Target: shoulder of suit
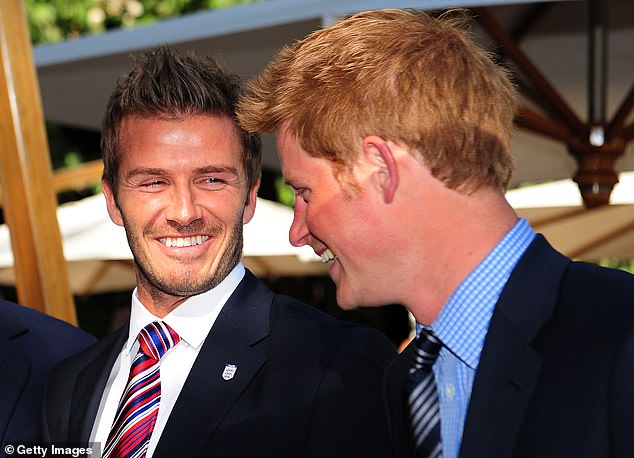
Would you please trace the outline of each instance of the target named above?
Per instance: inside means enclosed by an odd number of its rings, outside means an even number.
[[[15,356],[30,365],[30,378],[35,381],[45,379],[54,366],[92,345],[96,340],[93,336],[67,323],[27,307],[4,301],[0,301],[0,325],[2,337]]]
[[[598,315],[603,318],[634,323],[634,308],[633,304],[634,292],[634,277],[631,273],[616,269],[603,267],[593,264],[582,262],[571,262],[562,279],[560,294],[560,299],[570,301],[577,313],[587,312],[593,315]]]
[[[344,329],[364,327],[365,326],[339,319],[321,310],[316,307],[294,298],[283,295],[275,294],[273,302],[273,312],[277,318],[298,323],[307,322],[319,327],[336,331],[343,331]]]
[[[301,330],[305,338],[319,335],[321,345],[341,346],[344,342],[353,346],[357,344],[376,346],[393,349],[393,345],[384,333],[368,325],[346,320],[339,319],[311,305],[291,297],[275,294],[271,314],[271,328],[284,330],[295,329]]]
[[[25,313],[22,309],[23,306],[10,302],[4,300],[0,300],[0,317],[2,318],[0,321],[0,336],[5,339],[9,339],[22,334],[28,331],[28,325],[25,319],[20,316]]]
[[[51,381],[60,378],[65,381],[67,376],[74,376],[77,372],[82,370],[102,354],[112,352],[115,347],[122,346],[127,336],[128,325],[127,324],[111,334],[84,348],[55,365],[51,377]]]
[[[44,344],[48,342],[52,345],[73,346],[76,344],[80,346],[85,346],[96,341],[95,337],[76,327],[68,323],[28,307],[7,301],[0,300],[0,315],[4,324],[2,334],[10,338],[26,335],[31,339],[38,341]]]

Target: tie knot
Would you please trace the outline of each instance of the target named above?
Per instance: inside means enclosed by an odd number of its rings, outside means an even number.
[[[138,338],[140,346],[140,350],[147,356],[153,359],[158,360],[172,347],[180,341],[180,338],[176,332],[164,322],[160,321],[156,321],[149,324],[140,331]]]
[[[412,372],[421,369],[429,371],[437,358],[437,357],[442,346],[442,343],[431,330],[423,329],[416,342],[416,345],[414,353],[414,358]]]

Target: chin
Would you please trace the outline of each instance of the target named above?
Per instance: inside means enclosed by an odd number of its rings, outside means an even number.
[[[338,287],[337,292],[337,303],[340,309],[348,311],[353,310],[360,308],[365,308],[380,307],[390,303],[391,302],[378,302],[375,300],[369,300],[367,299],[346,297]]]
[[[339,289],[337,289],[337,303],[339,307],[343,310],[353,310],[361,306],[360,305],[360,304],[350,298],[345,297],[343,294],[341,294]]]

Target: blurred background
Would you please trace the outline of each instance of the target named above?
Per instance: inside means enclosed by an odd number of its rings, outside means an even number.
[[[126,319],[134,277],[123,231],[108,221],[99,186],[101,171],[99,132],[102,111],[117,78],[129,69],[131,54],[159,44],[168,44],[183,50],[212,56],[246,80],[259,72],[278,49],[356,11],[390,7],[423,9],[435,15],[450,7],[465,7],[472,17],[470,28],[474,38],[512,72],[523,101],[516,120],[514,143],[516,170],[508,197],[520,215],[525,217],[561,251],[572,257],[628,270],[634,269],[634,121],[634,3],[630,0],[563,0],[559,1],[483,0],[356,1],[292,0],[23,0],[46,129],[64,254],[68,265],[72,297],[79,326],[102,338]],[[378,309],[343,312],[336,305],[334,287],[324,267],[309,250],[296,250],[288,244],[287,233],[292,217],[293,194],[283,185],[272,139],[265,136],[263,177],[254,229],[245,234],[245,264],[268,283],[273,290],[299,298],[333,315],[370,324],[384,331],[397,345],[411,335],[411,318],[399,304],[390,304]],[[9,227],[0,227],[0,295],[18,301]]]

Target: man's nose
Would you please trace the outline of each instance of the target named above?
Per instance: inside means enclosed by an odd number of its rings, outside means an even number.
[[[289,240],[292,245],[298,247],[308,244],[308,237],[310,233],[306,224],[306,212],[304,206],[301,202],[296,202],[294,209],[294,218],[289,231]]]
[[[175,222],[182,226],[186,226],[190,224],[194,221],[201,218],[202,214],[196,195],[189,187],[182,187],[180,188],[176,188],[172,194],[171,202],[167,214],[167,219]]]

